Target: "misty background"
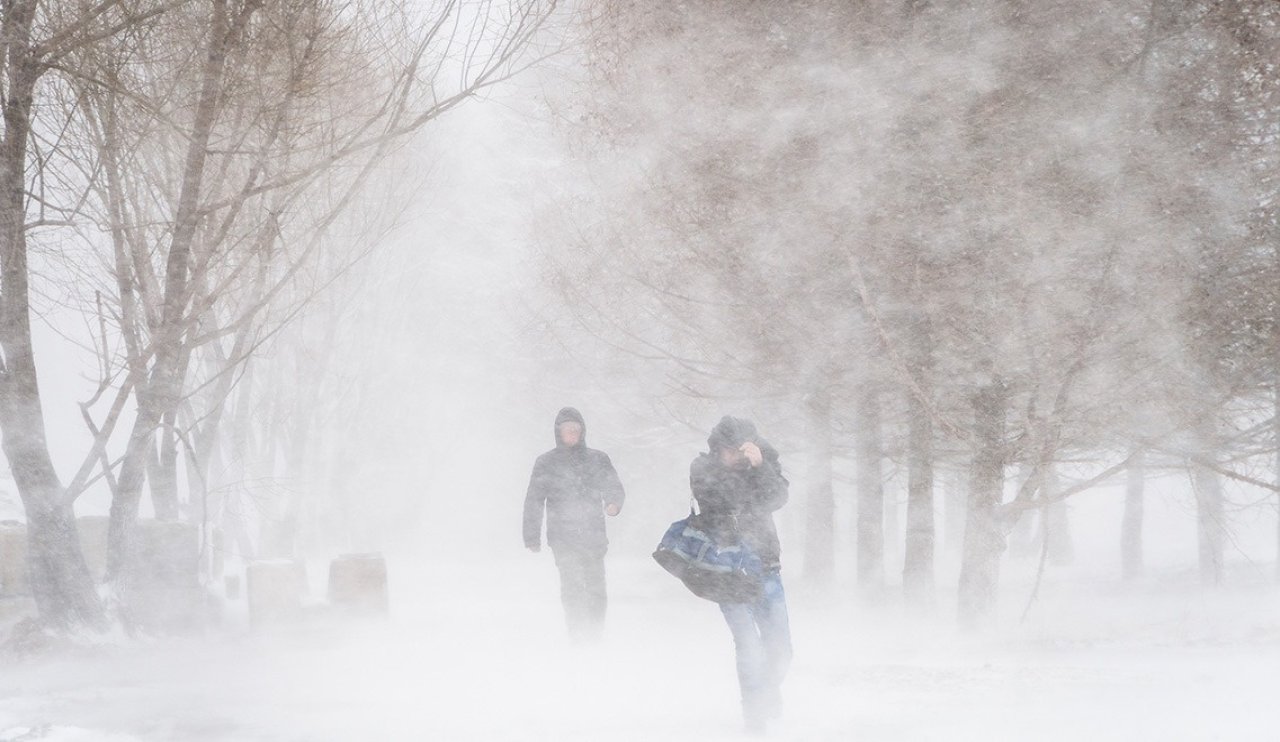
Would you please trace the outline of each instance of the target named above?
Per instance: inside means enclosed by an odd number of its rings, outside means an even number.
[[[796,652],[779,739],[1053,739],[1269,739],[1275,724],[1265,711],[1280,643],[1280,227],[1277,223],[1280,9],[1275,2],[627,2],[333,3],[326,0],[63,3],[23,0],[5,10],[4,187],[23,196],[0,207],[3,435],[9,478],[0,483],[0,640],[0,739],[737,739],[732,643],[715,608],[692,597],[649,558],[665,527],[688,512],[688,467],[722,414],[750,417],[779,452],[791,499],[777,515]],[[522,548],[519,515],[534,458],[551,447],[555,411],[571,404],[585,415],[587,444],[610,454],[628,494],[623,514],[609,520],[609,624],[599,647],[572,647],[565,635],[551,556]],[[387,615],[340,622],[325,580],[332,559],[371,552],[386,558]],[[253,564],[302,564],[300,614],[275,625],[256,624],[244,593]],[[152,523],[175,525],[176,545],[150,551]],[[26,75],[34,105],[20,114]]]

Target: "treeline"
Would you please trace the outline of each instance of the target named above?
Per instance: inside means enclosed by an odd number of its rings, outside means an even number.
[[[1280,231],[1277,220],[1280,162],[1280,6],[1272,2],[799,2],[646,3],[611,0],[594,4],[582,27],[588,65],[566,115],[565,135],[589,183],[546,213],[541,249],[543,277],[558,299],[546,307],[549,325],[585,359],[618,359],[660,372],[668,399],[753,404],[812,443],[817,482],[806,498],[805,570],[813,581],[829,581],[834,563],[833,460],[856,460],[857,580],[868,590],[884,583],[884,469],[890,465],[908,472],[903,587],[912,600],[932,599],[935,556],[934,492],[940,472],[961,472],[968,490],[959,607],[962,623],[979,624],[990,615],[1009,533],[1032,512],[1051,530],[1065,498],[1103,482],[1130,481],[1124,549],[1126,574],[1140,573],[1143,471],[1189,470],[1196,497],[1203,580],[1220,582],[1228,537],[1224,477],[1275,491],[1280,477]]]

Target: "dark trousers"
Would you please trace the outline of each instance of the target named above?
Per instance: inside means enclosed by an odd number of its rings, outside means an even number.
[[[598,638],[602,630],[607,607],[607,598],[603,555],[565,548],[558,548],[553,550],[556,565],[560,574],[562,603],[564,608],[567,627],[572,640],[588,640]]]

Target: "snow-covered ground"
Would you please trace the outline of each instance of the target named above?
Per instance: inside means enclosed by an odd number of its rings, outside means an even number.
[[[6,659],[0,667],[0,740],[562,740],[727,740],[741,738],[730,638],[714,606],[691,597],[650,563],[630,556],[610,559],[611,605],[606,637],[598,646],[570,646],[561,625],[554,568],[547,553],[504,557],[484,564],[441,559],[391,559],[393,614],[388,622],[337,624],[319,617],[300,627],[251,633],[233,610],[220,631],[204,637],[120,641],[53,658]],[[1178,575],[1130,589],[1060,576],[1048,583],[1024,624],[1018,621],[1028,592],[1017,586],[1007,589],[998,629],[978,638],[957,633],[944,597],[936,619],[907,621],[893,604],[876,609],[806,591],[793,575],[790,596],[796,659],[785,686],[786,714],[769,737],[799,740],[1275,740],[1280,731],[1274,691],[1280,678],[1280,592],[1260,578],[1253,586],[1205,592]]]

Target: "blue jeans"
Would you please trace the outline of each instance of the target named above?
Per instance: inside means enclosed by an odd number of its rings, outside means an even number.
[[[780,712],[780,687],[791,660],[792,650],[788,614],[780,572],[773,572],[765,577],[761,597],[753,603],[721,603],[720,608],[732,633],[735,645],[737,670],[740,686],[744,715],[749,722],[772,718]]]

